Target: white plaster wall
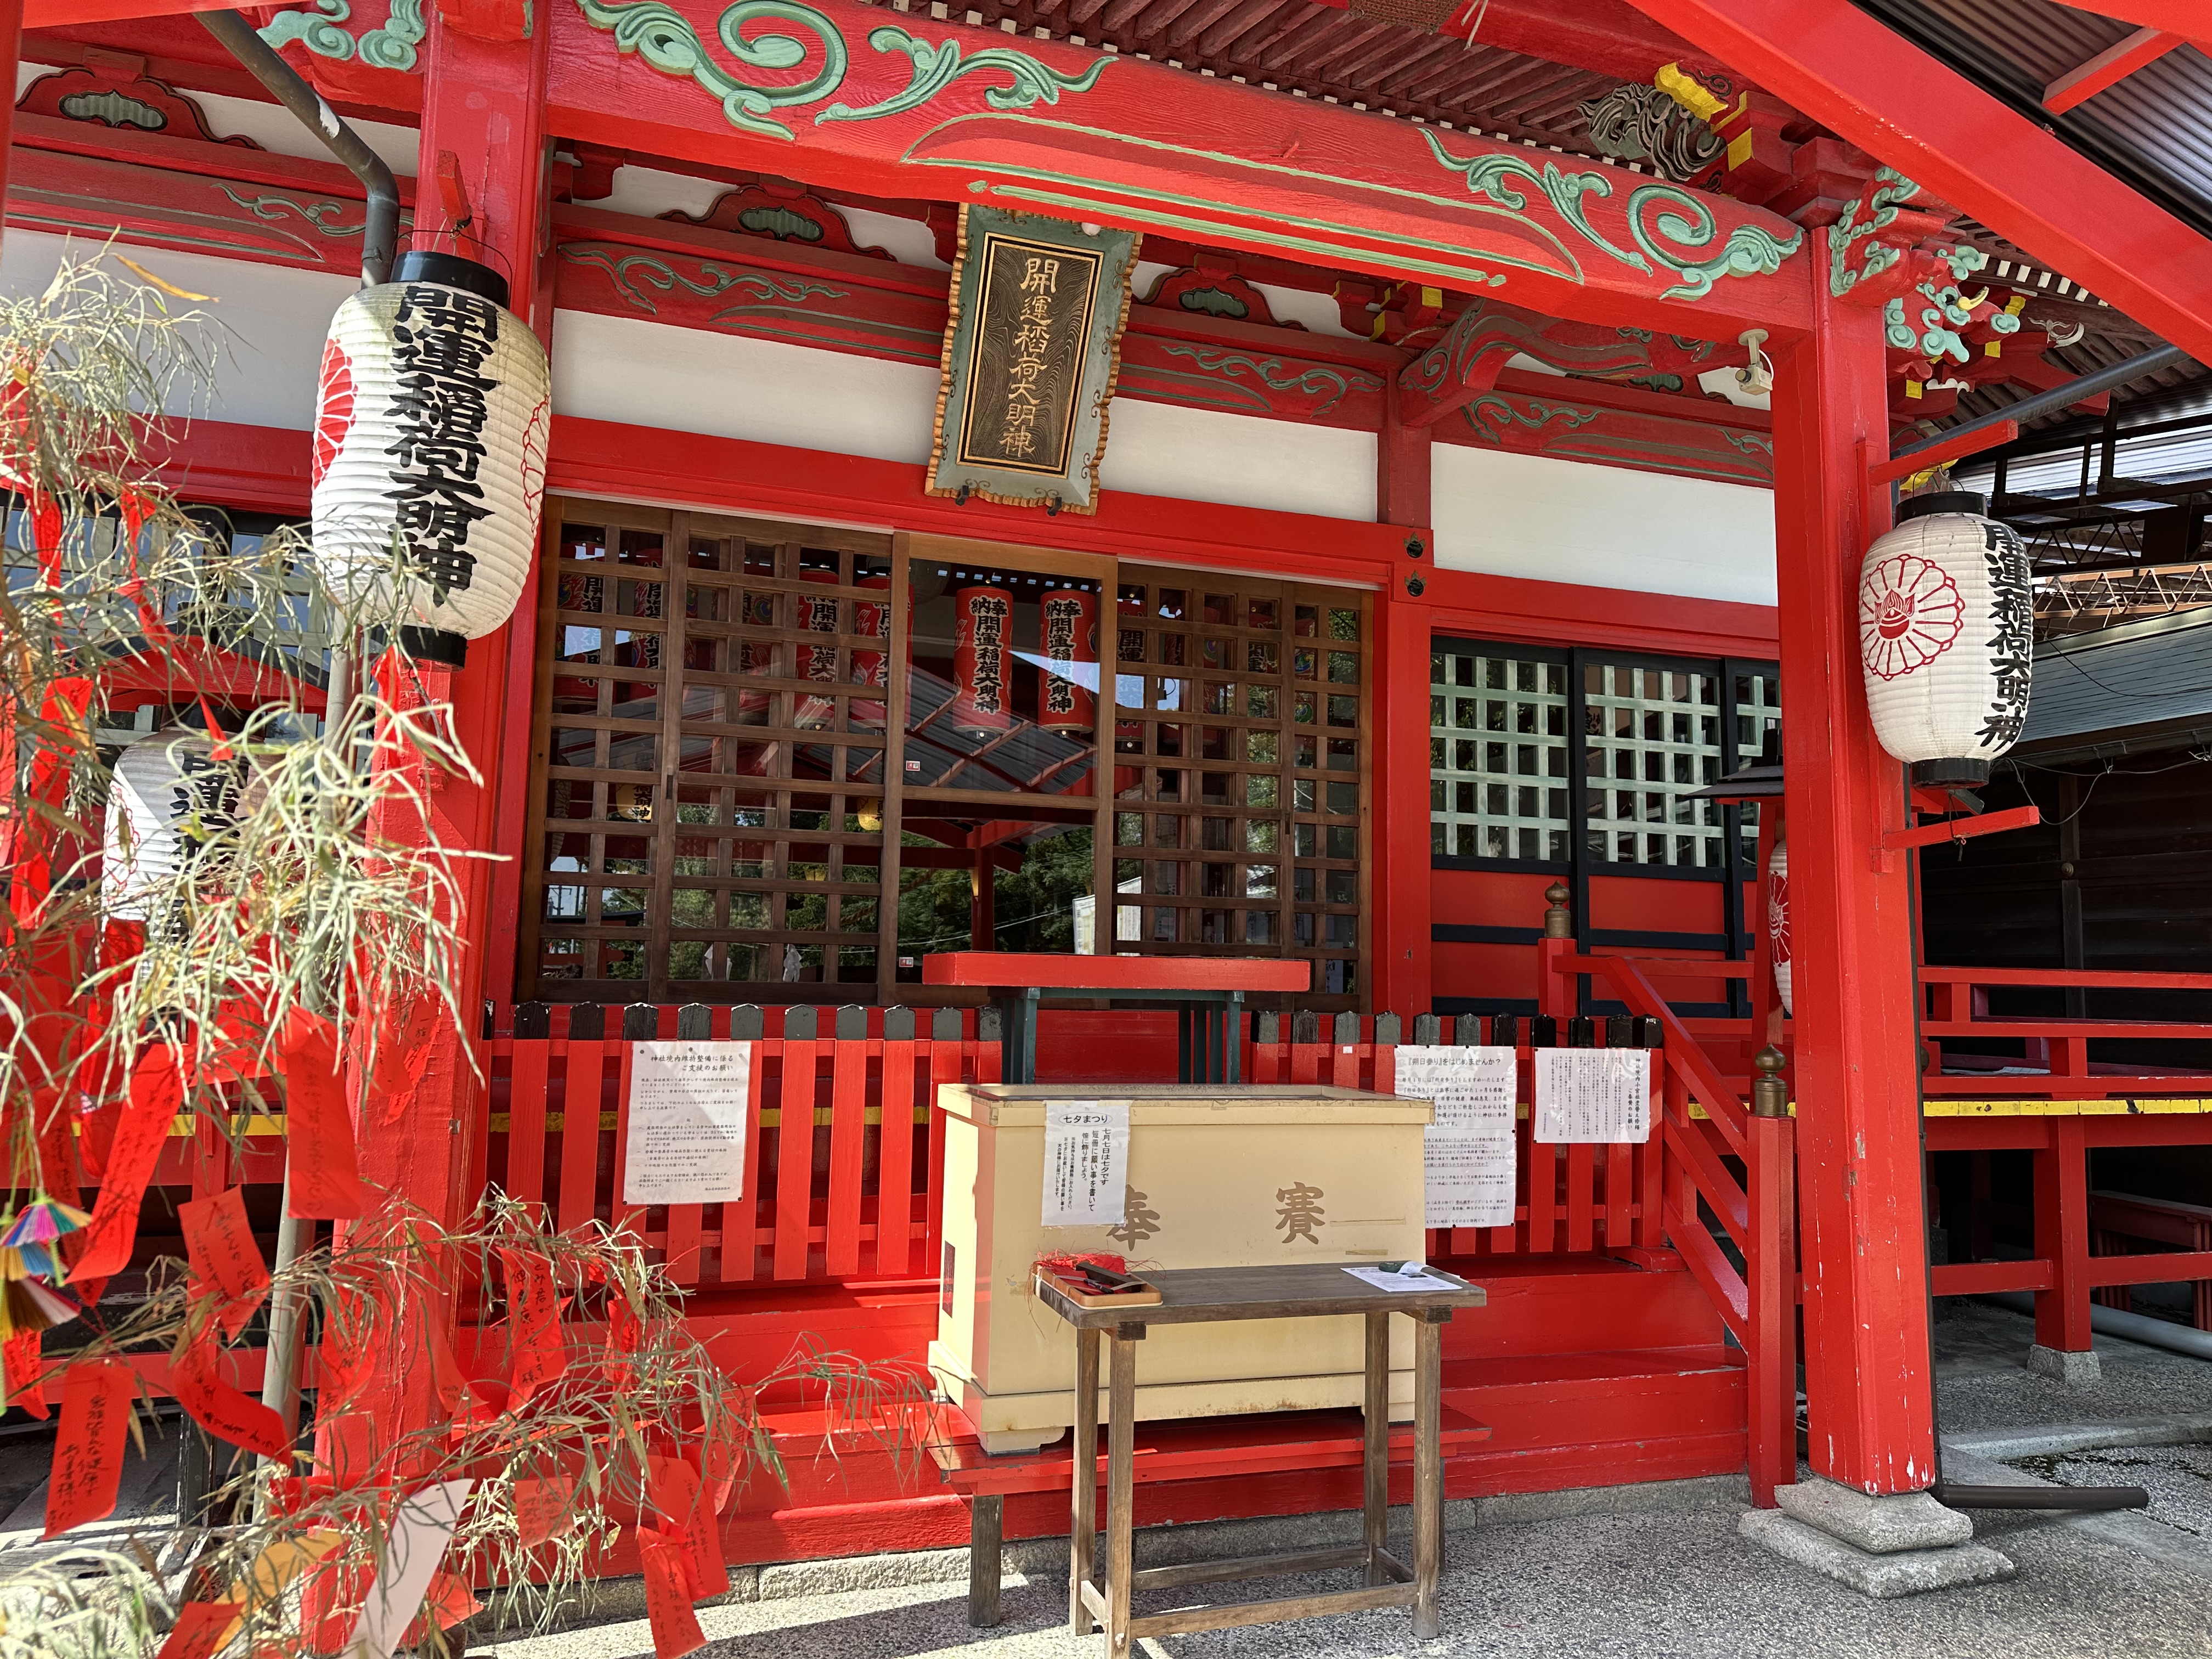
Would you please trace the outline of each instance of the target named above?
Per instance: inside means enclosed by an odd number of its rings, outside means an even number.
[[[907,462],[927,461],[939,375],[936,368],[597,314],[556,311],[552,358],[556,413]]]
[[[1775,603],[1775,538],[1771,491],[1750,486],[1667,476],[1440,443],[1432,447],[1432,515],[1437,563],[1444,568],[1635,592],[1656,592],[1771,605]]]
[[[927,460],[939,383],[938,369],[658,325],[648,321],[562,310],[556,313],[553,354],[555,410],[562,414],[915,463]],[[1375,505],[1376,441],[1373,435],[1118,398],[1113,405],[1101,484],[1109,489],[1370,520]]]
[[[188,387],[177,389],[166,412],[266,426],[306,429],[313,424],[317,370],[331,319],[341,301],[359,286],[356,277],[291,270],[225,258],[132,246],[126,254],[164,280],[189,291],[214,296],[208,303],[168,300],[174,312],[203,311],[209,319],[204,343],[216,362],[214,398],[194,400]],[[40,294],[52,279],[67,243],[82,258],[97,252],[96,241],[10,228],[0,248],[0,290],[12,297]],[[130,281],[129,273],[117,266],[112,274]]]
[[[1370,521],[1376,514],[1376,438],[1371,434],[1120,398],[1111,408],[1109,442],[1101,473],[1102,487],[1150,495]]]

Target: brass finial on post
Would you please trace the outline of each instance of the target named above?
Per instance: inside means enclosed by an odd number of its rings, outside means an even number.
[[[1566,908],[1571,894],[1570,889],[1563,883],[1556,881],[1547,887],[1545,894],[1548,905],[1544,920],[1544,936],[1548,939],[1567,939],[1573,937],[1571,912]]]
[[[1788,1089],[1781,1076],[1786,1059],[1780,1050],[1771,1044],[1761,1048],[1753,1058],[1753,1066],[1760,1074],[1752,1085],[1752,1114],[1759,1117],[1784,1117],[1789,1115]]]

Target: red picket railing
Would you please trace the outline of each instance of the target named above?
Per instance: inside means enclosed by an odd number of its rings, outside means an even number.
[[[491,1120],[478,1177],[515,1198],[545,1203],[562,1229],[591,1218],[629,1222],[678,1284],[690,1288],[823,1279],[913,1277],[936,1273],[941,1139],[933,1120],[937,1085],[996,1081],[1000,1060],[996,1041],[979,1039],[973,1013],[794,1006],[781,1012],[774,1037],[759,1007],[617,1008],[613,1035],[606,1032],[608,1010],[589,1005],[560,1010],[562,1035],[551,1036],[555,1011],[529,1005],[517,1012],[517,1034],[489,1042]],[[636,1041],[678,1037],[754,1041],[744,1200],[726,1204],[632,1207],[619,1204],[630,1054]]]

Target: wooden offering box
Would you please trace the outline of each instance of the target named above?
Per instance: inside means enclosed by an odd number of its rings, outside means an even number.
[[[1424,1254],[1423,1132],[1432,1109],[1423,1102],[1310,1085],[945,1085],[944,1265],[939,1333],[929,1356],[935,1380],[992,1452],[1028,1449],[1053,1442],[1073,1422],[1074,1340],[1067,1326],[1036,1303],[1032,1265],[1047,1252],[1107,1251],[1127,1256],[1132,1271],[1334,1261],[1358,1266]],[[1137,1417],[1147,1419],[1358,1406],[1363,1396],[1363,1322],[1346,1317],[1152,1329],[1137,1354]],[[1126,1219],[1118,1228],[1042,1226],[1045,1105],[1054,1098],[1132,1102]],[[1393,1329],[1391,1414],[1412,1414],[1412,1335]]]

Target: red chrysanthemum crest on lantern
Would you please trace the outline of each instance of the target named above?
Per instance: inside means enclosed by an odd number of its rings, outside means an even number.
[[[1862,650],[1866,670],[1885,680],[1893,680],[1936,660],[1957,641],[1962,629],[1965,605],[1956,582],[1942,566],[1917,556],[1900,554],[1881,561],[1864,574],[1862,600]]]
[[[354,415],[355,388],[350,360],[338,339],[328,338],[319,369],[318,410],[311,459],[311,488],[319,485],[342,448]]]

